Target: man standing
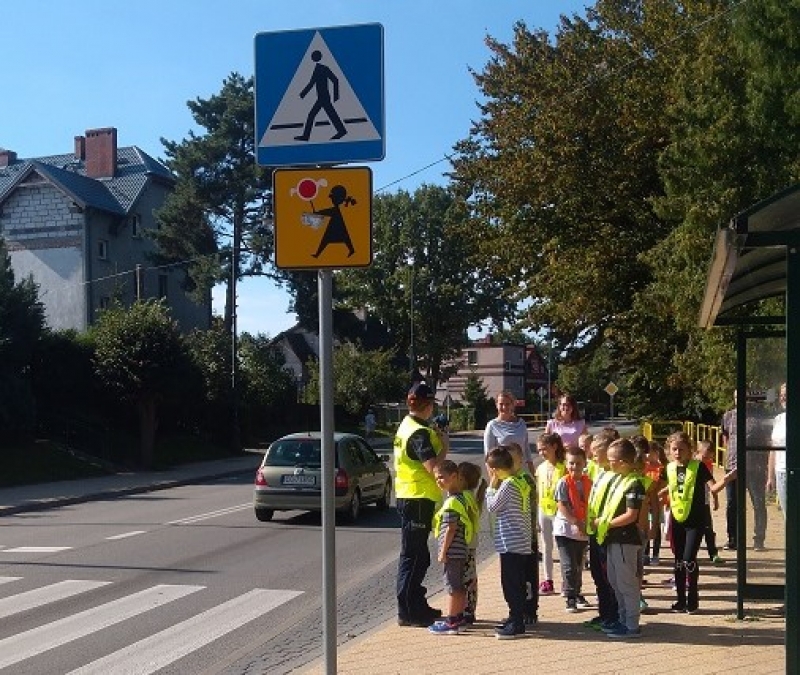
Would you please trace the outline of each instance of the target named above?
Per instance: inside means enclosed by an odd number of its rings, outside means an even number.
[[[442,497],[433,475],[437,464],[444,459],[449,449],[449,439],[444,431],[431,428],[427,423],[434,411],[434,392],[425,382],[413,384],[407,395],[409,413],[401,422],[394,440],[395,491],[397,506],[401,521],[401,548],[399,557],[397,582],[398,624],[402,626],[430,626],[442,613],[428,606],[423,580],[430,565],[428,540],[437,503]]]
[[[764,550],[767,522],[766,497],[767,469],[767,455],[762,448],[769,443],[765,438],[762,422],[753,406],[748,403],[745,410],[746,445],[748,450],[754,450],[747,455],[747,470],[745,478],[746,490],[749,494],[753,508],[754,531],[753,546],[755,551]],[[737,417],[736,392],[734,392],[734,407],[724,414],[721,425],[723,442],[726,448],[726,461],[724,481],[726,490],[726,519],[728,540],[725,546],[725,550],[736,550],[740,543],[737,536],[737,515],[738,511],[737,494],[738,465],[741,457],[737,441]]]

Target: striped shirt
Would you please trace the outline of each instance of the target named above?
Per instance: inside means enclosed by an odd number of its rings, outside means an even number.
[[[491,488],[487,489],[485,501],[487,511],[493,518],[493,538],[495,549],[498,553],[507,553],[530,554],[532,545],[532,526],[530,509],[524,511],[522,496],[512,480],[504,480],[498,489]]]
[[[456,529],[456,533],[447,550],[447,557],[450,559],[466,559],[468,551],[465,535],[465,528],[457,511],[447,509],[442,515],[441,526],[438,541],[439,550],[442,550],[448,528],[452,524]],[[457,499],[464,500],[460,495],[456,495]]]

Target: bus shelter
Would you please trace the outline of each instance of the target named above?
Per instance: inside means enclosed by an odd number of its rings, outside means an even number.
[[[757,203],[717,230],[699,321],[700,327],[734,326],[737,330],[736,383],[736,427],[738,448],[737,491],[737,617],[744,618],[744,600],[784,598],[786,627],[785,637],[787,673],[800,673],[800,632],[798,622],[798,584],[800,574],[800,183]],[[757,536],[761,514],[750,489],[766,476],[764,467],[770,452],[786,453],[786,498],[783,511],[785,555],[781,569],[769,568],[754,549],[746,546],[754,529]],[[776,394],[784,382],[786,386],[785,417],[786,424],[785,447],[775,447],[771,441],[771,428],[780,409]],[[747,306],[766,298],[783,296],[783,312],[773,316],[752,316]]]

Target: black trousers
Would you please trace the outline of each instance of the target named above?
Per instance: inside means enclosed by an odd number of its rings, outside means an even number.
[[[694,527],[687,527],[673,519],[672,526],[672,541],[675,558],[675,579],[677,599],[680,604],[686,604],[693,608],[697,607],[699,599],[698,585],[699,581],[699,568],[697,562],[697,555],[706,529],[705,524]]]
[[[531,554],[500,553],[500,563],[501,585],[504,597],[509,609],[509,617],[515,626],[523,626],[526,600],[526,584],[529,572]]]
[[[424,618],[429,608],[426,596],[427,589],[422,585],[431,561],[428,541],[432,528],[432,524],[435,508],[435,501],[423,498],[407,499],[397,498],[397,508],[401,522],[401,547],[399,559],[396,591],[398,606],[398,617],[404,619]]]

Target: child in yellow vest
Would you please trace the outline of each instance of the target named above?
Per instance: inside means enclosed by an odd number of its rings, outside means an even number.
[[[493,517],[493,541],[500,558],[501,587],[509,610],[509,618],[496,628],[495,634],[498,639],[513,639],[526,633],[524,619],[527,575],[526,571],[531,555],[530,485],[523,479],[513,473],[514,461],[511,453],[506,446],[497,446],[486,455],[486,463],[490,484],[486,494],[486,509]]]
[[[612,639],[640,638],[640,587],[638,573],[639,554],[641,547],[641,538],[638,525],[639,513],[645,497],[645,491],[640,479],[634,474],[635,448],[628,439],[618,439],[608,447],[608,463],[615,475],[614,482],[609,484],[607,497],[601,511],[592,524],[599,544],[605,546],[608,580],[614,592],[618,608],[617,623],[601,628]]]
[[[537,451],[544,461],[536,468],[536,481],[538,500],[538,522],[541,540],[543,579],[539,587],[539,595],[551,595],[555,593],[553,581],[553,570],[554,566],[553,555],[554,544],[553,521],[557,511],[557,503],[554,496],[554,491],[558,482],[566,473],[564,464],[565,448],[560,436],[556,433],[542,433],[537,440]]]
[[[463,614],[466,603],[466,590],[464,584],[464,574],[468,552],[468,547],[474,536],[475,521],[468,511],[467,501],[463,494],[464,487],[458,471],[458,467],[452,460],[442,460],[434,470],[434,477],[441,490],[447,493],[443,504],[434,517],[434,532],[438,540],[438,561],[443,565],[444,585],[447,596],[445,613],[441,620],[435,621],[428,629],[432,634],[447,635],[457,634],[465,624]]]
[[[474,624],[478,597],[478,581],[476,560],[480,517],[483,507],[487,482],[482,476],[481,470],[477,465],[466,461],[458,464],[458,472],[462,482],[463,492],[468,512],[475,522],[475,532],[472,540],[468,545],[467,559],[464,571],[464,583],[466,591],[466,601],[463,614],[465,623],[469,625]]]
[[[662,472],[662,480],[667,483],[660,493],[669,495],[672,542],[675,559],[675,581],[677,600],[672,606],[672,611],[693,613],[699,608],[699,573],[697,555],[706,527],[705,507],[706,503],[705,487],[709,487],[712,494],[716,494],[724,488],[724,481],[716,483],[713,476],[702,462],[692,458],[692,440],[685,432],[675,432],[666,440],[667,451],[672,460]]]
[[[524,449],[518,444],[511,442],[506,445],[511,452],[514,462],[513,470],[515,475],[524,479],[530,487],[530,497],[529,502],[532,534],[531,541],[532,546],[530,559],[527,565],[526,596],[525,608],[523,620],[526,626],[538,624],[539,591],[538,538],[535,534],[538,520],[538,513],[535,478],[528,472],[529,463],[525,459]]]

